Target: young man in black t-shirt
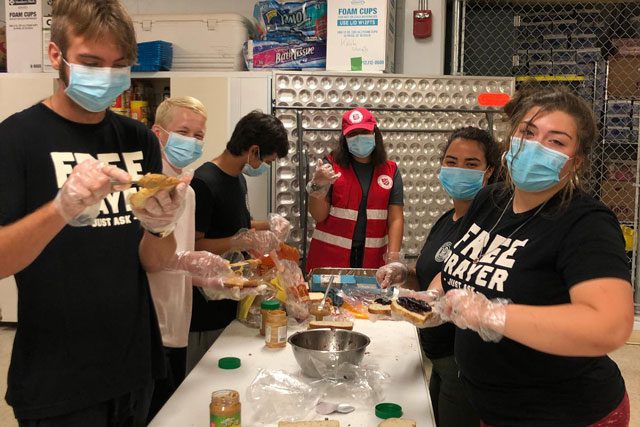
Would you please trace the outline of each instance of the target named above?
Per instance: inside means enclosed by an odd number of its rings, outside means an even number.
[[[253,110],[238,122],[224,152],[214,159],[198,168],[191,183],[196,195],[196,250],[205,250],[220,255],[232,251],[250,251],[256,254],[264,254],[278,248],[279,243],[266,221],[253,221],[249,213],[246,181],[243,175],[257,176],[268,171],[271,163],[278,158],[286,157],[288,150],[288,140],[285,128],[276,117]],[[223,330],[236,317],[237,301],[230,300],[207,301],[199,289],[194,287],[191,324],[187,357],[187,372],[193,368]]]
[[[180,183],[174,191],[163,190],[147,200],[143,208],[132,209],[126,201],[128,183],[148,172],[161,172],[161,158],[156,138],[144,125],[106,110],[116,96],[130,85],[129,66],[136,61],[136,44],[132,21],[117,1],[57,0],[54,4],[49,58],[61,77],[54,95],[0,123],[0,260],[0,278],[14,274],[18,288],[18,323],[8,377],[7,402],[12,406],[20,426],[72,426],[144,425],[154,379],[164,373],[159,331],[145,273],[161,270],[177,247],[171,230],[183,207],[187,183]]]

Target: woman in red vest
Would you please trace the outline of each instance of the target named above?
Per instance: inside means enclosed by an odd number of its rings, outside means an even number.
[[[395,162],[388,160],[381,133],[371,112],[363,108],[357,108],[344,113],[342,121],[342,132],[338,146],[324,161],[318,161],[313,177],[307,186],[309,197],[309,211],[316,222],[316,226],[310,246],[306,265],[308,271],[318,267],[349,268],[377,268],[385,264],[385,259],[398,257],[401,246],[404,226],[403,207],[403,187],[401,175]]]

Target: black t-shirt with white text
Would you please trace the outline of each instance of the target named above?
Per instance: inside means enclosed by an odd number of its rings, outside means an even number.
[[[443,261],[448,257],[452,245],[456,241],[462,220],[452,220],[455,210],[451,209],[440,217],[431,229],[416,264],[416,273],[420,290],[426,290],[433,279],[441,270]],[[455,326],[448,322],[436,327],[418,329],[421,345],[427,356],[431,359],[436,359],[453,355],[454,349]]]
[[[601,203],[581,192],[576,192],[567,207],[561,207],[558,194],[540,211],[536,208],[524,213],[513,213],[510,196],[501,183],[484,188],[475,198],[461,225],[460,235],[442,269],[442,283],[445,291],[455,288],[469,287],[491,299],[504,298],[516,304],[546,306],[570,303],[570,290],[575,285],[595,278],[616,278],[630,280],[621,230],[614,214]],[[461,378],[470,390],[470,400],[486,423],[498,426],[585,426],[603,418],[621,402],[626,387],[617,365],[608,357],[562,357],[541,352],[506,338],[497,343],[484,342],[477,333],[469,330],[456,329],[455,354],[461,373]]]
[[[196,200],[196,231],[204,233],[204,237],[208,239],[217,239],[230,237],[234,235],[241,229],[248,229],[252,225],[248,207],[246,180],[242,174],[236,177],[227,174],[212,162],[206,162],[196,170],[191,185],[195,192]],[[207,331],[225,328],[236,316],[238,302],[231,300],[207,301],[199,290],[194,286],[193,293],[193,305],[190,331]]]
[[[146,274],[141,265],[138,253],[142,230],[125,201],[126,194],[137,189],[109,194],[101,204],[101,212],[93,226],[77,227],[65,226],[27,267],[15,274],[18,290],[18,322],[8,376],[7,400],[19,419],[45,418],[72,412],[110,399],[145,386],[165,372],[158,323],[150,296]],[[42,104],[37,104],[0,122],[0,225],[8,225],[26,216],[53,199],[75,165],[90,156],[128,171],[134,180],[149,172],[162,172],[161,157],[157,138],[141,123],[108,111],[104,119],[98,124],[81,124],[64,119]]]

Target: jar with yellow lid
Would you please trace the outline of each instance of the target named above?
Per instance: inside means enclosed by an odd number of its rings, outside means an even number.
[[[210,427],[241,427],[241,405],[238,391],[226,389],[228,390],[219,390],[212,393],[210,408]]]
[[[265,312],[266,315],[265,320],[265,345],[270,348],[281,348],[286,346],[287,334],[287,317],[285,311],[281,310],[270,310]]]

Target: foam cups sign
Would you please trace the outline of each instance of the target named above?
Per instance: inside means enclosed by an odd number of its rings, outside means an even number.
[[[375,71],[394,72],[394,57],[396,0],[328,0],[327,25],[327,56],[326,69],[334,71],[359,71],[370,72]]]

